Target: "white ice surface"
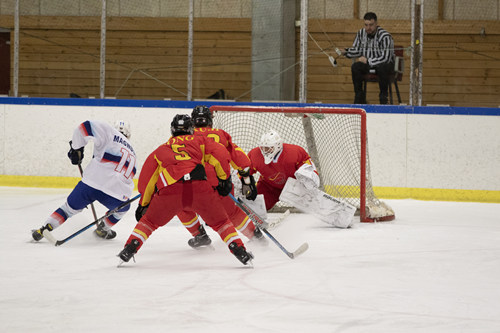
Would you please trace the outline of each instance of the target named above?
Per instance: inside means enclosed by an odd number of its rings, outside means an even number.
[[[288,250],[294,250],[304,242],[309,242],[309,251],[292,261],[272,243],[263,248],[251,242],[246,245],[255,255],[254,268],[243,266],[229,252],[215,232],[209,230],[215,250],[193,250],[187,244],[190,235],[176,219],[154,233],[132,261],[117,269],[119,253],[135,224],[134,207],[116,227],[117,239],[107,241],[96,238],[90,229],[58,248],[43,240],[37,243],[31,241],[31,229],[40,227],[48,215],[63,203],[70,189],[39,189],[0,187],[0,332],[229,332],[233,333],[252,332],[427,332],[500,332],[500,204],[433,202],[410,200],[386,200],[398,216],[394,222],[355,224],[354,228],[346,230],[331,228],[309,215],[293,214],[279,227],[271,232]],[[86,210],[53,232],[56,238],[62,239],[91,222],[93,218],[90,210]],[[98,216],[104,214],[105,208],[97,203]]]

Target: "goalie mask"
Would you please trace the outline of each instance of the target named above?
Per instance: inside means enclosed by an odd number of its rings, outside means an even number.
[[[212,114],[209,109],[209,108],[203,105],[195,106],[192,112],[191,117],[195,127],[211,127],[213,122],[212,119]]]
[[[172,136],[176,136],[188,134],[193,134],[194,130],[193,123],[190,116],[185,114],[177,114],[173,119],[172,123],[171,124],[171,132]]]
[[[259,145],[259,147],[264,158],[265,165],[271,163],[276,155],[282,151],[283,147],[283,140],[277,132],[273,130],[262,135]]]
[[[114,127],[127,138],[130,139],[131,133],[130,128],[130,124],[127,122],[123,120],[119,120],[115,122]]]

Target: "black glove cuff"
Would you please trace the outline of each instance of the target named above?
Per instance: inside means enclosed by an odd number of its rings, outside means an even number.
[[[244,171],[246,170],[239,170],[238,173],[241,177],[246,178],[244,177],[249,177],[250,175],[250,171],[248,170]]]

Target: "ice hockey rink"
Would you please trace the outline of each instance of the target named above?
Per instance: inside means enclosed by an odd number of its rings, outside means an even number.
[[[107,241],[99,239],[89,230],[57,248],[44,240],[37,243],[31,241],[31,229],[40,227],[48,215],[63,203],[70,190],[0,187],[1,238],[0,293],[0,332],[245,332],[454,332],[500,332],[500,204],[443,202],[408,200],[386,200],[398,215],[393,222],[355,224],[353,228],[344,230],[328,227],[310,215],[292,214],[278,227],[270,232],[291,252],[307,241],[310,250],[291,261],[273,242],[264,247],[251,242],[245,242],[255,256],[253,268],[244,266],[232,256],[215,232],[209,230],[214,249],[193,250],[187,244],[190,235],[176,219],[155,232],[136,256],[136,261],[117,267],[119,253],[135,224],[134,212],[136,205],[116,227],[117,238]],[[52,233],[61,240],[94,220],[88,209]],[[99,216],[105,213],[104,207],[97,203],[96,209]]]

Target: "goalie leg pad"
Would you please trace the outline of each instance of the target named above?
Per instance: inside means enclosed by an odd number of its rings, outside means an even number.
[[[295,179],[289,177],[280,196],[280,200],[286,203],[294,206],[303,212],[311,214],[317,217],[322,221],[330,225],[341,228],[346,228],[352,226],[356,207],[341,201],[318,189],[306,189],[303,184]]]

